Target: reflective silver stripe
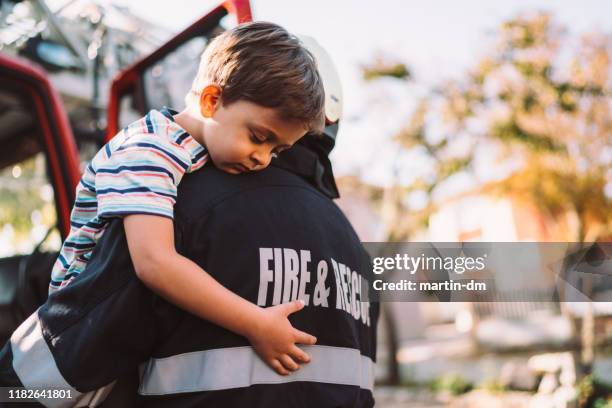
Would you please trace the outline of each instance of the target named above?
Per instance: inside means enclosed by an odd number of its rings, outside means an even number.
[[[278,375],[261,360],[251,347],[223,348],[182,354],[160,359],[151,359],[143,368],[139,393],[143,395],[158,395],[219,390],[244,387],[256,384],[278,384],[299,381],[305,381],[358,386],[364,389],[373,390],[374,368],[373,361],[368,357],[361,355],[358,349],[315,345],[300,347],[311,356],[311,363],[302,365],[300,369],[287,376]]]
[[[41,389],[58,388],[70,390],[73,398],[69,399],[57,400],[46,399],[40,402],[49,407],[57,408],[72,407],[95,407],[103,401],[111,390],[114,382],[100,389],[83,394],[79,392],[64,379],[57,366],[54,358],[43,336],[41,326],[38,317],[38,311],[36,311],[18,327],[11,337],[10,342],[13,358],[13,368],[25,388],[37,388]]]

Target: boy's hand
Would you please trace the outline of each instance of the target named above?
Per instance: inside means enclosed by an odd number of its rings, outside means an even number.
[[[298,362],[306,363],[310,360],[309,356],[295,345],[296,343],[314,344],[317,338],[293,328],[286,316],[302,309],[305,304],[300,300],[268,308],[262,308],[231,292],[214,279],[199,266],[176,252],[174,244],[174,234],[172,220],[159,216],[134,214],[125,217],[124,223],[130,254],[138,277],[146,286],[172,303],[197,316],[212,322],[240,335],[247,337],[260,357],[278,373],[284,375],[299,368]]]
[[[288,303],[261,309],[261,313],[252,333],[247,337],[255,350],[264,361],[279,374],[285,375],[300,368],[297,362],[306,363],[310,361],[309,355],[297,347],[296,343],[312,345],[316,343],[316,338],[313,336],[294,328],[289,321],[287,316],[302,309],[304,305],[303,301],[299,300]]]

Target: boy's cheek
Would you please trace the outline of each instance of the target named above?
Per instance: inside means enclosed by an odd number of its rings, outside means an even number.
[[[225,163],[230,163],[243,162],[247,157],[248,159],[248,154],[244,153],[238,146],[217,146],[217,149],[209,150],[210,157],[215,164],[221,165]]]
[[[236,142],[226,147],[224,152],[228,159],[233,162],[239,162],[243,163],[249,158],[251,150],[249,144],[241,141],[236,141]]]

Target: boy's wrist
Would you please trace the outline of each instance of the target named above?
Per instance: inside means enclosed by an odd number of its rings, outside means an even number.
[[[264,325],[265,315],[264,309],[256,305],[253,305],[246,320],[243,333],[240,333],[249,340],[259,336],[261,332]]]

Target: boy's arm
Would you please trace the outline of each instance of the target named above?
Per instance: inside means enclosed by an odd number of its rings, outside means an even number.
[[[303,302],[297,301],[264,309],[246,300],[230,291],[219,283],[195,263],[175,251],[173,221],[168,218],[152,215],[134,214],[124,217],[124,225],[129,249],[136,273],[146,286],[172,303],[189,312],[247,338],[265,362],[279,373],[284,375],[300,367],[294,360],[309,362],[309,356],[295,345],[295,343],[312,344],[316,343],[316,338],[292,327],[286,316],[303,308]]]

